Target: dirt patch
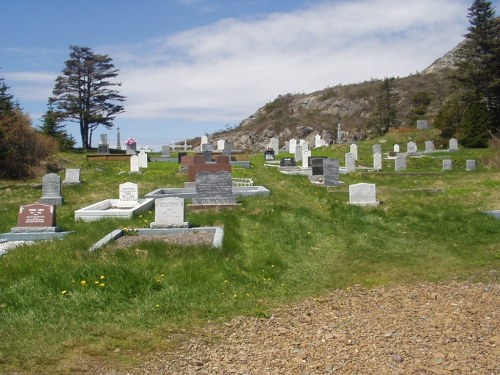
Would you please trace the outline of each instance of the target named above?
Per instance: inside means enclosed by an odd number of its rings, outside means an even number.
[[[198,231],[198,232],[171,234],[160,234],[136,235],[126,235],[119,238],[112,244],[116,247],[129,247],[137,245],[139,243],[147,241],[159,241],[184,246],[206,245],[210,247],[213,243],[214,237],[214,232],[204,231]]]

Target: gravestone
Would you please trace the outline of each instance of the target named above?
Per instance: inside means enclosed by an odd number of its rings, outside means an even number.
[[[452,137],[449,141],[449,151],[458,151],[458,143],[457,139],[453,138]]]
[[[204,150],[203,153],[203,155],[205,162],[212,162],[212,151],[210,150]]]
[[[350,153],[354,155],[354,160],[358,160],[358,146],[355,144],[351,144],[350,147]]]
[[[133,144],[126,144],[126,154],[129,155],[135,155],[136,153],[136,145],[135,143]]]
[[[201,171],[197,174],[196,181],[196,197],[192,199],[192,205],[236,205],[236,199],[232,194],[232,184],[231,173],[227,171],[221,171],[213,173],[205,171]]]
[[[336,159],[329,159],[331,158],[323,160],[323,164],[324,186],[337,186],[340,184],[340,180],[339,161]]]
[[[315,137],[315,148],[321,147],[325,144],[324,143],[320,135],[318,134],[316,134]]]
[[[311,158],[312,170],[312,175],[315,176],[320,176],[324,174],[323,171],[323,161],[327,159],[321,158]]]
[[[137,155],[131,155],[130,160],[130,172],[133,173],[138,173],[140,172],[139,163],[139,159]]]
[[[136,206],[138,203],[138,185],[130,182],[126,182],[119,185],[119,200],[117,203],[117,207],[122,208],[130,208]]]
[[[274,151],[274,155],[279,155],[279,139],[274,137],[270,139],[270,146]]]
[[[168,197],[164,198],[155,198],[155,221],[150,224],[150,228],[156,229],[157,228],[188,227],[190,225],[184,221],[184,198],[174,197]]]
[[[42,179],[42,196],[38,202],[44,204],[57,205],[63,205],[63,198],[61,195],[61,177],[54,173],[50,173],[45,175]]]
[[[417,146],[415,142],[411,141],[407,143],[407,153],[409,154],[413,154],[417,153]]]
[[[378,153],[378,154],[382,154],[382,145],[380,144],[374,144],[372,147],[372,154],[374,155]]]
[[[355,155],[352,153],[346,153],[345,156],[345,161],[346,173],[351,173],[355,172],[356,168],[356,162]]]
[[[420,119],[422,120],[417,120],[417,124],[416,125],[417,129],[425,130],[429,128],[428,121],[426,120],[424,120]]]
[[[311,155],[311,151],[309,150],[303,150],[302,155],[302,167],[304,168],[308,168],[309,164],[309,158]]]
[[[466,171],[472,171],[476,170],[476,160],[467,160],[466,163]]]
[[[400,148],[399,144],[394,144],[393,148],[393,152],[398,153],[400,152]]]
[[[107,135],[108,134],[100,134],[100,144],[108,144]]]
[[[38,232],[53,232],[60,231],[60,228],[56,227],[56,206],[49,204],[30,204],[19,207],[17,226],[11,229],[11,233]]]
[[[208,144],[208,137],[206,135],[202,135],[204,136],[201,136],[201,140],[200,145]]]
[[[345,132],[341,129],[341,125],[342,124],[338,123],[337,130],[337,143],[343,143],[344,139],[344,136]]]
[[[139,168],[148,168],[148,157],[147,153],[143,150],[141,150],[138,155]]]
[[[368,206],[376,206],[380,203],[376,199],[376,185],[367,183],[358,183],[360,184],[349,185],[349,203],[353,205]]]
[[[433,141],[425,141],[425,153],[431,153],[435,151],[435,147]]]
[[[442,166],[442,170],[452,170],[453,168],[453,161],[450,159],[444,159],[443,162]]]
[[[264,151],[265,160],[268,161],[274,161],[275,159],[275,151],[269,148]]]
[[[280,160],[280,167],[296,167],[296,162],[295,158],[284,158]]]
[[[302,161],[302,147],[301,145],[297,145],[295,151],[295,161],[298,162]]]
[[[217,143],[217,150],[221,151],[224,150],[225,144],[225,140],[218,140]]]
[[[233,148],[233,142],[225,141],[223,151],[222,149],[222,154],[231,158],[231,156]]]
[[[79,169],[66,169],[65,172],[65,180],[62,182],[65,184],[80,184],[81,182],[81,170]]]
[[[170,158],[170,147],[167,145],[163,145],[162,148],[162,153],[161,157],[164,158]]]
[[[107,134],[101,134],[100,137],[100,142],[98,145],[98,154],[108,154],[109,152],[109,146],[107,138]]]
[[[404,155],[400,155],[395,158],[395,170],[396,172],[406,170],[407,168],[407,159]]]
[[[382,154],[380,153],[375,153],[373,156],[373,166],[374,170],[379,171],[383,170],[382,169]]]
[[[294,154],[295,154],[296,150],[297,140],[293,138],[289,140],[289,153]]]

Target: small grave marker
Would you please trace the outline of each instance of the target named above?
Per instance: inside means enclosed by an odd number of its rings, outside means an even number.
[[[39,203],[55,205],[63,205],[63,199],[61,195],[61,177],[54,173],[50,173],[45,175],[42,179],[42,197],[40,198]]]
[[[150,228],[158,228],[181,227],[188,227],[188,223],[184,221],[184,199],[177,197],[167,197],[165,198],[157,198],[155,201],[155,221],[150,224]]]
[[[369,206],[376,206],[380,204],[376,199],[376,184],[360,183],[359,184],[349,185],[349,199],[350,199],[349,203],[354,205]]]

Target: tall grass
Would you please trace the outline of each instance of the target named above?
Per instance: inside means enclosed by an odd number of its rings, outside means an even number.
[[[194,226],[223,225],[225,229],[223,249],[217,250],[202,246],[183,247],[157,242],[143,242],[129,248],[106,247],[91,254],[87,250],[90,246],[113,229],[124,227],[147,227],[154,218],[153,212],[147,212],[130,220],[104,220],[88,223],[74,221],[73,211],[98,200],[118,197],[118,184],[127,181],[138,182],[141,195],[156,188],[181,185],[186,179],[175,164],[153,163],[140,175],[129,175],[127,162],[88,162],[83,155],[67,155],[69,167],[82,167],[84,184],[64,187],[65,204],[57,210],[58,225],[75,232],[64,239],[16,248],[0,259],[0,372],[65,373],[78,367],[78,359],[90,357],[102,362],[111,361],[125,365],[138,360],[140,354],[175,345],[172,333],[239,314],[267,317],[275,306],[354,284],[373,286],[382,284],[475,277],[499,268],[500,222],[479,211],[499,208],[500,171],[479,162],[479,171],[467,172],[461,169],[445,173],[435,170],[441,160],[432,158],[414,165],[415,171],[434,172],[427,174],[358,172],[340,177],[346,184],[336,188],[313,187],[305,176],[284,176],[275,169],[264,167],[262,154],[254,156],[252,170],[235,169],[234,176],[250,177],[271,190],[271,197],[244,198],[238,210],[191,212],[186,217]],[[2,193],[0,232],[9,231],[16,221],[19,205],[35,202],[42,193],[35,181],[19,183],[5,181]],[[360,182],[376,183],[381,205],[372,209],[348,205],[348,184]],[[491,150],[462,150],[452,156],[457,160],[491,158]],[[371,144],[360,146],[360,159],[370,160]],[[314,152],[336,156],[345,150],[329,149]]]

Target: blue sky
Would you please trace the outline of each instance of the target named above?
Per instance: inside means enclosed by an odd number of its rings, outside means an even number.
[[[405,76],[422,70],[461,41],[468,25],[467,11],[473,0],[271,0],[1,0],[0,5],[0,73],[23,109],[31,115],[34,124],[38,126],[55,82],[69,56],[69,45],[88,46],[97,53],[108,54],[120,72],[116,80],[122,83],[121,94],[127,96],[124,113],[117,116],[115,125],[121,127],[121,138],[135,137],[140,145],[148,145],[158,149],[161,145],[198,136],[236,125],[282,93],[308,93],[331,86],[393,76]],[[113,147],[117,131],[98,128],[93,139],[94,146],[101,133],[107,133]],[[78,124],[68,123],[67,129],[80,142]],[[498,15],[498,0],[493,2]]]

